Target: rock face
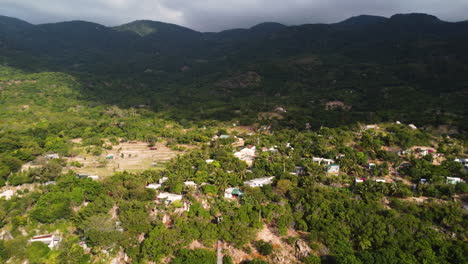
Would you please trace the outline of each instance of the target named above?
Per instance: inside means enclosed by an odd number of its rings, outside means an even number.
[[[4,230],[0,232],[0,240],[4,240],[4,241],[13,239],[13,237],[11,233],[8,231]]]
[[[295,248],[295,256],[299,259],[301,259],[308,256],[310,254],[311,250],[310,248],[304,240],[299,239],[299,240],[296,241]]]
[[[117,256],[110,261],[110,264],[126,264],[131,263],[131,261],[128,256],[124,253],[123,249],[118,252]]]
[[[290,263],[288,259],[288,257],[284,252],[278,251],[280,252],[276,252],[273,256],[272,259],[274,263]]]

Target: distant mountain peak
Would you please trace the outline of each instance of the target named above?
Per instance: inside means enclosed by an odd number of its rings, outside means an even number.
[[[354,16],[338,23],[336,24],[340,25],[359,26],[363,25],[367,25],[383,23],[389,20],[388,19],[388,18],[380,16],[366,15],[361,15],[357,16]]]
[[[255,30],[272,29],[281,29],[286,27],[286,26],[280,23],[274,22],[264,22],[259,24],[258,24],[250,28],[251,30]]]
[[[394,15],[390,18],[390,22],[394,23],[409,24],[429,24],[442,23],[443,21],[436,17],[437,16],[421,13],[410,13],[408,14],[398,14]]]
[[[197,32],[193,30],[185,27],[184,27],[173,24],[156,21],[146,20],[138,20],[122,25],[112,28],[117,31],[128,32],[132,32],[137,34],[143,37],[160,32]]]
[[[35,26],[25,21],[16,18],[5,16],[1,16],[0,14],[0,30],[6,32],[10,32],[27,29],[32,27]]]

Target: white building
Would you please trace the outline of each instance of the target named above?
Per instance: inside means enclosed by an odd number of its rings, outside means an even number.
[[[61,240],[61,237],[51,234],[47,234],[49,235],[44,235],[36,236],[30,239],[29,242],[41,242],[47,245],[48,245],[49,248],[56,248],[59,244]]]
[[[335,164],[331,164],[333,165],[328,165],[327,168],[327,173],[330,174],[339,174],[340,166],[341,165]]]
[[[99,180],[99,176],[95,175],[91,175],[87,177],[90,178],[93,180]]]
[[[375,179],[375,182],[386,183],[386,180],[384,179]]]
[[[162,185],[161,184],[151,183],[153,184],[149,184],[145,187],[148,189],[152,189],[156,190],[160,188],[161,188]]]
[[[371,129],[375,129],[379,128],[378,125],[374,124],[372,125],[367,125],[365,126],[365,130]]]
[[[228,199],[230,199],[234,197],[238,197],[244,194],[239,190],[241,189],[237,188],[227,188],[224,193],[224,197]]]
[[[245,161],[251,167],[256,156],[256,147],[254,146],[251,147],[248,147],[243,149],[238,152],[236,152],[235,151],[234,156],[241,160]]]
[[[411,129],[416,130],[417,128],[414,124],[410,124],[408,125]]]
[[[429,149],[425,148],[421,148],[419,149],[418,150],[419,154],[422,156],[430,155],[428,154],[430,153]]]
[[[157,198],[161,200],[165,200],[166,203],[169,204],[175,201],[179,201],[182,200],[183,196],[178,194],[173,194],[165,192],[161,192],[163,193],[158,194]]]
[[[447,177],[446,182],[448,184],[455,184],[464,182],[461,178],[457,177]]]
[[[58,154],[56,153],[51,154],[45,155],[45,158],[48,159],[58,159],[60,158]]]
[[[159,180],[159,184],[161,184],[161,185],[168,180],[168,177],[163,177]]]
[[[262,186],[271,184],[273,181],[274,177],[265,177],[261,178],[258,178],[254,179],[244,182],[244,184],[249,186],[250,187],[262,187]]]
[[[193,187],[197,187],[197,184],[195,182],[191,181],[185,181],[184,184],[184,186]]]
[[[330,159],[315,157],[313,157],[312,160],[314,162],[318,162],[316,163],[323,164],[321,163],[328,165],[334,164],[335,162],[334,160]]]
[[[208,164],[210,164],[214,162],[214,160],[212,159],[208,159],[204,161]]]

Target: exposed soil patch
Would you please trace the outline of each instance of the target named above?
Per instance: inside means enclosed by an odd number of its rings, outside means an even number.
[[[84,165],[80,168],[69,168],[76,172],[86,174],[101,176],[107,176],[111,175],[115,172],[120,172],[124,171],[133,172],[138,172],[149,169],[162,169],[165,163],[179,154],[184,153],[181,151],[174,151],[167,147],[162,143],[156,144],[152,150],[145,142],[128,142],[113,146],[111,150],[106,150],[101,156],[95,156],[88,154],[80,155],[67,159],[67,162],[71,162],[75,161]],[[187,146],[183,146],[190,149],[191,147]]]

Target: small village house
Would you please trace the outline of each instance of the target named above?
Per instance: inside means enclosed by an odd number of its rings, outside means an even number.
[[[52,153],[54,154],[48,154],[44,156],[45,158],[50,160],[54,159],[58,159],[60,158],[58,154],[56,153]]]
[[[328,174],[338,174],[339,172],[340,166],[337,164],[330,164],[332,165],[328,165],[326,168]]]
[[[244,184],[250,187],[263,187],[264,185],[268,185],[272,183],[274,178],[275,177],[265,177],[261,178],[258,178],[254,179],[244,182]]]
[[[163,177],[159,180],[159,184],[161,184],[161,185],[168,180],[168,177]]]
[[[149,184],[145,187],[148,189],[152,189],[156,190],[160,188],[161,188],[162,185],[161,184],[151,183],[153,184]]]
[[[321,158],[317,157],[313,157],[312,160],[314,162],[318,162],[316,163],[322,164],[331,165],[335,163],[335,161],[331,159]]]
[[[366,181],[366,178],[356,178],[355,181],[356,184],[360,183],[364,183],[362,182]]]
[[[378,125],[374,124],[370,125],[366,125],[364,128],[364,130],[374,129],[378,129],[379,128]]]
[[[336,164],[332,164],[327,166],[327,173],[332,175],[336,175],[339,174],[340,166],[341,165]]]
[[[224,193],[224,197],[228,199],[232,199],[233,198],[242,196],[243,194],[239,188],[234,188],[230,187],[232,188],[227,188]]]
[[[170,204],[176,201],[178,201],[182,200],[183,196],[178,194],[173,194],[165,192],[163,192],[157,195],[157,197],[158,200],[165,200],[166,204]]]
[[[184,184],[184,186],[191,187],[197,187],[197,184],[195,182],[191,181],[185,181]]]
[[[95,175],[89,175],[88,178],[91,178],[93,180],[99,180],[99,176]]]
[[[449,184],[455,184],[464,182],[461,178],[457,177],[447,177],[446,179],[446,183]]]
[[[234,156],[241,160],[246,162],[251,167],[256,156],[256,147],[254,146],[248,146],[248,147],[243,149],[239,151],[234,153]]]
[[[59,244],[61,240],[61,238],[62,237],[51,234],[47,234],[49,235],[42,235],[36,236],[30,239],[29,242],[41,242],[45,244],[50,248],[56,248]]]

